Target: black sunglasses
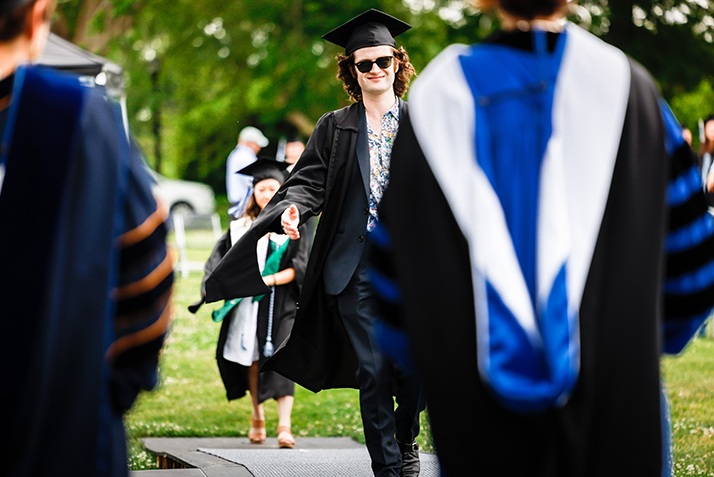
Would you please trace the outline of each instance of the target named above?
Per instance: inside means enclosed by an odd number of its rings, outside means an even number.
[[[392,63],[393,56],[383,56],[385,57],[380,57],[375,60],[365,60],[355,63],[356,68],[363,73],[368,73],[372,68],[372,66],[375,62],[379,68],[384,69],[388,68]]]

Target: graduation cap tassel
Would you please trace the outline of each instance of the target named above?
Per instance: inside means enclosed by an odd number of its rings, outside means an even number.
[[[273,324],[274,306],[275,288],[271,287],[270,301],[269,306],[268,325],[266,341],[263,352],[264,356],[268,358],[272,356],[274,351],[274,347],[272,341],[272,330]]]

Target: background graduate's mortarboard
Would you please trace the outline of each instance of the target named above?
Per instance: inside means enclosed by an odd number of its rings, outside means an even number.
[[[5,14],[22,5],[23,4],[28,2],[30,0],[0,0],[0,16]]]
[[[370,9],[324,35],[323,39],[345,48],[345,54],[349,55],[359,48],[383,45],[388,45],[396,48],[395,37],[411,28],[410,25],[392,16],[375,9]]]
[[[286,178],[286,169],[290,164],[283,162],[279,162],[273,159],[261,158],[248,166],[238,171],[236,173],[252,176],[254,185],[263,180],[270,179],[278,180],[282,184]]]

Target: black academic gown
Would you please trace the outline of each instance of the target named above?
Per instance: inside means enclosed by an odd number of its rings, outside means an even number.
[[[150,388],[156,380],[156,360],[163,336],[120,350],[116,361],[109,363],[109,346],[128,329],[118,328],[122,307],[131,309],[139,319],[144,319],[143,308],[153,306],[171,285],[169,276],[163,289],[158,285],[132,299],[117,302],[116,293],[123,266],[135,266],[131,273],[143,272],[155,249],[163,249],[164,227],[157,227],[152,235],[121,250],[120,234],[145,222],[156,207],[140,157],[130,152],[118,110],[99,88],[86,88],[77,77],[38,67],[22,67],[17,70],[7,126],[0,129],[7,136],[7,168],[0,192],[0,294],[1,352],[3,366],[0,396],[5,416],[2,428],[2,475],[17,476],[37,475],[120,476],[128,475],[122,414],[130,407],[141,387]],[[146,323],[136,320],[130,332],[139,332]]]
[[[663,314],[662,281],[666,265],[663,245],[668,227],[665,193],[668,177],[684,173],[688,161],[672,162],[665,152],[662,122],[656,87],[640,66],[631,63],[631,86],[626,116],[609,195],[580,307],[582,345],[580,378],[567,405],[534,414],[519,414],[502,407],[478,373],[476,319],[468,243],[431,169],[408,117],[403,118],[391,161],[390,183],[380,207],[380,222],[389,233],[393,250],[393,266],[403,299],[405,321],[417,365],[423,379],[437,451],[447,475],[572,476],[631,475],[659,477],[662,446],[660,415],[660,326]],[[429,228],[422,233],[414,233],[414,211],[429,219]]]
[[[304,278],[310,244],[307,239],[302,239],[290,242],[281,260],[279,270],[290,268],[295,269],[295,279],[290,283],[275,287],[274,311],[271,338],[275,349],[289,337],[295,318],[296,305]],[[237,363],[226,360],[223,355],[229,327],[234,319],[236,307],[235,306],[222,322],[216,353],[216,358],[220,374],[229,400],[237,399],[243,397],[249,389],[248,378],[248,368]],[[267,370],[258,374],[258,401],[262,403],[267,400],[294,394],[294,382],[273,371]],[[258,313],[258,342],[260,357],[259,362],[261,366],[267,359],[263,352],[267,337],[270,296],[266,294],[260,302]],[[225,236],[213,252],[225,255]],[[300,227],[301,234],[306,232],[305,227]],[[212,257],[210,263],[217,257]]]
[[[258,271],[255,247],[256,240],[269,231],[281,233],[280,215],[294,202],[300,211],[301,223],[322,212],[309,261],[293,330],[289,338],[265,365],[314,392],[330,388],[357,387],[355,376],[357,360],[341,319],[335,298],[325,292],[324,268],[339,229],[346,203],[345,198],[352,182],[364,180],[353,176],[358,171],[357,156],[361,103],[357,103],[343,109],[325,114],[319,121],[308,142],[305,150],[292,173],[246,234],[231,249],[205,282],[205,295],[208,302],[237,297],[263,294],[266,289]],[[406,103],[400,101],[402,113],[406,111]]]

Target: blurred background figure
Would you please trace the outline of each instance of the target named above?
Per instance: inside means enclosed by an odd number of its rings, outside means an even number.
[[[285,162],[288,163],[287,172],[291,173],[305,149],[305,144],[297,137],[292,137],[285,143]],[[308,218],[304,225],[304,230],[301,235],[310,245],[310,249],[314,241],[316,231],[319,221],[319,215]]]
[[[386,326],[407,331],[413,360],[423,379],[435,444],[445,475],[562,476],[640,475],[657,477],[671,474],[668,411],[661,396],[660,352],[679,353],[706,318],[714,303],[714,280],[708,268],[714,248],[714,221],[707,211],[695,157],[682,135],[681,128],[645,70],[617,49],[565,20],[568,0],[494,0],[479,5],[497,10],[502,28],[482,44],[449,46],[426,67],[411,89],[409,114],[403,121],[392,154],[390,182],[379,210],[380,226],[373,235],[373,283],[381,296]],[[621,429],[623,421],[638,431],[636,438]],[[454,395],[463,397],[462,412],[455,412]]]
[[[291,172],[297,162],[305,149],[305,145],[298,137],[293,137],[286,142],[285,149],[285,162],[289,163],[287,170],[289,172]]]
[[[692,146],[692,142],[693,138],[692,133],[690,129],[686,127],[682,127],[682,134],[684,139],[690,147]]]
[[[712,164],[712,155],[714,152],[714,115],[710,115],[705,119],[703,129],[703,135],[700,139],[701,143],[700,145],[699,156],[701,167],[702,184],[706,186],[708,181],[707,180]]]
[[[165,245],[167,210],[158,206],[151,193],[150,180],[137,150],[131,148],[118,106],[108,100],[103,89],[82,86],[78,78],[27,65],[42,53],[49,31],[49,21],[55,6],[54,0],[0,0],[0,135],[3,139],[0,157],[0,298],[4,304],[0,317],[2,324],[2,401],[7,415],[0,443],[3,450],[3,475],[24,476],[36,475],[123,476],[128,475],[122,417],[142,389],[150,389],[156,384],[158,356],[169,324],[173,267]]]
[[[237,145],[228,157],[227,161],[226,180],[226,187],[228,200],[231,205],[228,212],[232,217],[237,218],[241,216],[245,209],[248,200],[252,192],[252,179],[247,176],[240,175],[238,171],[257,161],[260,150],[268,145],[269,141],[258,128],[250,126],[240,130]]]

